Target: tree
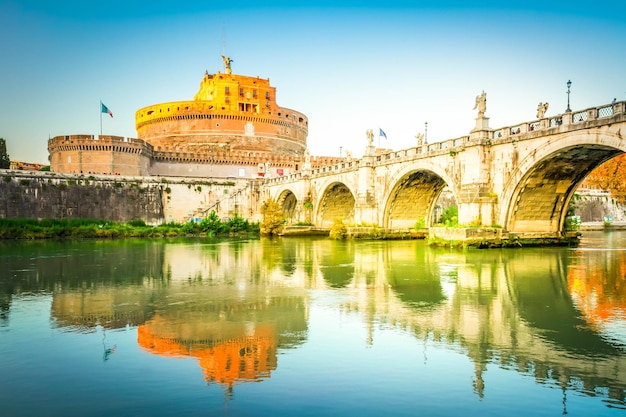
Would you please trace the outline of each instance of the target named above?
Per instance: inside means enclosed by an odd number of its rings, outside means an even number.
[[[261,234],[266,235],[276,235],[280,233],[284,220],[284,214],[278,203],[270,197],[269,199],[265,201],[261,207],[261,213],[263,216],[263,221],[261,222],[260,229]]]
[[[622,154],[607,161],[593,170],[585,180],[582,185],[591,188],[595,188],[611,192],[611,194],[618,202],[622,203],[626,201],[626,154]]]
[[[10,167],[10,158],[7,152],[6,145],[6,141],[2,138],[0,138],[0,169],[9,169]]]

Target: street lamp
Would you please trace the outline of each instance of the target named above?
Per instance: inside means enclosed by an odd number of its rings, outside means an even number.
[[[424,143],[426,144],[428,143],[427,134],[428,123],[426,120],[425,124],[425,128]]]
[[[567,85],[567,108],[565,112],[571,112],[570,105],[570,88],[572,83],[571,80],[568,80]]]

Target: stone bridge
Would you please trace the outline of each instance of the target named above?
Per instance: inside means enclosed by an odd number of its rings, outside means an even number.
[[[272,197],[281,204],[289,222],[310,222],[317,226],[329,227],[337,217],[349,224],[375,225],[394,230],[413,229],[418,222],[428,227],[432,222],[435,205],[444,189],[450,189],[457,202],[459,224],[490,227],[497,226],[508,232],[530,237],[538,235],[559,237],[564,231],[564,221],[570,200],[582,180],[596,167],[619,154],[626,152],[626,102],[622,101],[495,129],[489,128],[489,120],[480,110],[474,129],[467,136],[382,154],[377,153],[370,138],[362,159],[347,159],[339,164],[312,169],[305,163],[302,171],[288,176],[268,179],[264,182],[264,198]]]

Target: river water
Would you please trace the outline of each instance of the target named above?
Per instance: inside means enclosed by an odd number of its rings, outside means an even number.
[[[533,248],[463,251],[431,248],[423,241],[338,241],[301,238],[219,241],[205,239],[53,242],[0,242],[0,414],[4,416],[222,416],[560,416],[626,416],[626,232],[587,232],[578,248]]]

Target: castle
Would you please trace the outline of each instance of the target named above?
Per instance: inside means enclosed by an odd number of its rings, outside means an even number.
[[[49,139],[48,146],[51,172],[139,176],[228,177],[249,179],[287,175],[300,170],[306,159],[307,151],[308,118],[300,112],[279,106],[276,101],[276,88],[270,85],[269,79],[232,74],[230,57],[222,56],[225,67],[224,73],[205,73],[193,100],[154,104],[138,110],[135,117],[138,139],[106,135],[77,135],[57,136]],[[341,158],[320,157],[309,160],[313,166],[336,163]]]

